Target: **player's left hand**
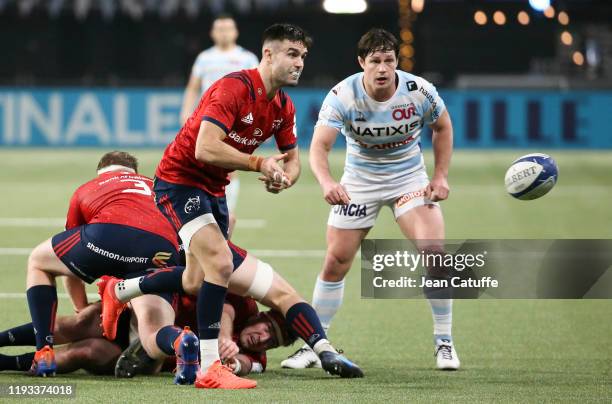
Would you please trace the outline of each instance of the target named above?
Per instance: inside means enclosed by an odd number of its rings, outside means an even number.
[[[263,182],[264,182],[266,190],[271,193],[277,194],[285,189],[289,188],[292,184],[288,177],[282,173],[276,172],[274,175],[273,181],[264,176],[260,176],[258,179]]]
[[[447,179],[444,177],[434,177],[431,181],[426,187],[424,191],[424,196],[434,202],[438,201],[447,200],[449,193],[449,188]]]

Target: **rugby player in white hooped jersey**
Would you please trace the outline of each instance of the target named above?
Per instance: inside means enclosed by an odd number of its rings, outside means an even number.
[[[226,75],[239,70],[256,68],[260,63],[257,55],[236,44],[239,33],[234,19],[230,15],[221,14],[214,19],[210,33],[214,46],[204,50],[198,55],[194,63],[188,83],[185,89],[180,117],[180,122],[182,126],[192,113],[196,103],[204,92],[216,81]],[[229,213],[229,234],[231,237],[236,220],[234,213],[237,203],[240,185],[238,174],[232,174],[230,183],[226,188],[226,196]]]
[[[447,177],[452,151],[453,131],[449,115],[434,86],[423,78],[398,70],[398,41],[392,34],[382,29],[371,29],[358,42],[358,62],[364,71],[346,78],[330,91],[322,105],[310,149],[310,166],[322,189],[325,200],[332,206],[327,227],[327,249],[323,267],[315,285],[312,304],[326,329],[342,303],[345,277],[350,268],[361,242],[372,227],[382,206],[390,207],[403,234],[421,250],[442,252],[445,233],[443,216],[438,202],[447,199],[449,192]],[[425,291],[432,309],[434,328],[434,351],[437,369],[456,370],[461,366],[451,338],[452,306],[450,291]],[[339,132],[348,140],[344,174],[338,183],[330,174],[328,156]],[[434,170],[432,180],[428,179],[421,150],[419,135],[424,124],[433,130]],[[286,368],[320,367],[317,357],[306,344],[280,364]],[[435,273],[427,275],[435,279]]]

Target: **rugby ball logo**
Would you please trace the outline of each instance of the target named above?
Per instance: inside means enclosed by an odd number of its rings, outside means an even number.
[[[505,175],[505,184],[507,192],[512,196],[521,200],[531,200],[539,198],[546,194],[553,188],[557,181],[558,177],[558,168],[555,162],[550,156],[540,153],[534,153],[520,157],[511,164]]]

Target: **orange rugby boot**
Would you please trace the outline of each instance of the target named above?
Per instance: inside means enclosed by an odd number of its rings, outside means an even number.
[[[258,385],[256,381],[239,377],[233,374],[232,370],[217,360],[210,367],[205,373],[199,371],[195,383],[195,388],[206,388],[229,389],[247,389],[254,388]]]
[[[31,367],[28,373],[33,376],[50,377],[55,376],[57,368],[55,357],[53,349],[49,345],[45,345],[42,349],[36,351]]]
[[[119,317],[126,307],[128,303],[122,303],[117,297],[115,293],[115,285],[122,280],[109,276],[103,276],[97,284],[98,288],[98,292],[102,301],[102,323],[103,335],[109,340],[113,341],[116,337]]]

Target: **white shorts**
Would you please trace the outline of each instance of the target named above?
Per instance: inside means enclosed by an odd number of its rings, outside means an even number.
[[[396,219],[413,208],[424,205],[434,205],[439,206],[439,204],[424,197],[424,188],[428,185],[429,181],[426,175],[417,177],[412,181],[400,186],[373,190],[370,184],[367,195],[355,187],[347,184],[343,184],[347,190],[352,202],[348,205],[339,205],[333,206],[330,212],[328,220],[328,225],[342,229],[363,229],[373,227],[380,210],[384,206],[391,208]],[[375,199],[371,198],[375,195]]]

